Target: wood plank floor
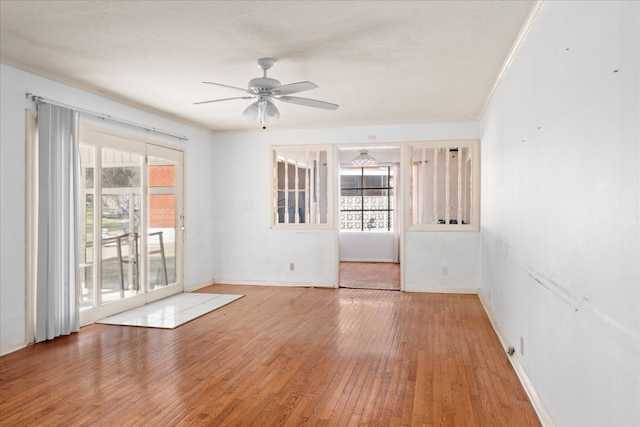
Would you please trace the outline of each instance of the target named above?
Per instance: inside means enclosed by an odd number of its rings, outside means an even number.
[[[200,292],[246,294],[243,298],[173,330],[92,324],[75,334],[32,346],[0,358],[0,425],[129,426],[141,425],[308,426],[537,426],[539,421],[475,295],[411,293],[353,289],[325,289],[213,285]]]
[[[367,289],[396,290],[400,290],[400,263],[358,262],[340,262],[339,271],[339,286],[348,288]]]

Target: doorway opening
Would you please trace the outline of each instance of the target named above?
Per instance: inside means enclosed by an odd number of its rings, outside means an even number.
[[[340,262],[339,279],[339,288],[364,289],[389,290],[400,290],[400,263],[382,262]]]
[[[365,289],[400,290],[400,232],[401,228],[400,199],[400,154],[401,150],[399,146],[385,146],[353,147],[338,147],[339,161],[339,251],[340,256],[339,279],[339,287]],[[363,156],[367,157],[364,165],[361,160]],[[352,162],[357,157],[360,163]]]

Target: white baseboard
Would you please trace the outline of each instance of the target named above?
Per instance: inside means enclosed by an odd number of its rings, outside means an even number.
[[[10,353],[17,351],[26,347],[27,347],[27,343],[25,341],[21,340],[16,340],[4,343],[3,342],[0,346],[0,356],[3,356]]]
[[[440,293],[463,294],[470,294],[474,295],[479,293],[479,289],[475,288],[421,288],[417,289],[405,287],[404,292],[436,293]]]
[[[192,292],[196,290],[201,289],[205,287],[210,286],[214,284],[214,278],[209,281],[200,283],[189,286],[185,286],[184,291],[187,292]]]
[[[209,283],[202,286],[203,287],[213,284],[243,285],[256,286],[270,286],[293,287],[306,287],[329,288],[338,288],[334,283],[319,283],[297,282],[270,282],[247,280],[226,279],[220,278],[215,278],[212,283]],[[479,293],[479,289],[475,288],[423,288],[419,289],[404,289],[405,292],[445,293],[458,294],[472,294],[474,295]],[[191,287],[188,291],[199,289],[196,287]]]
[[[555,425],[541,398],[535,389],[528,376],[516,353],[508,357],[519,379],[533,406],[535,411],[544,427],[554,427]],[[490,306],[484,299],[481,293],[478,292],[479,298],[486,314],[488,317],[494,330],[506,352],[509,347],[513,345],[508,340],[500,328],[499,323],[492,311]]]
[[[269,286],[292,287],[308,287],[331,288],[336,288],[335,284],[329,283],[319,283],[297,282],[273,282],[271,281],[267,282],[261,281],[243,280],[221,279],[215,279],[214,284],[242,285],[257,286]]]

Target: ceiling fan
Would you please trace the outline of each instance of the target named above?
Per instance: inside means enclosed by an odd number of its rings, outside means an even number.
[[[281,115],[273,102],[275,100],[310,107],[332,110],[336,110],[340,105],[313,99],[298,97],[289,95],[317,88],[317,85],[309,81],[305,81],[283,85],[277,80],[267,76],[267,70],[273,67],[275,60],[271,58],[261,58],[256,61],[258,65],[263,71],[263,76],[249,80],[248,89],[212,82],[202,82],[204,83],[234,89],[248,94],[243,96],[197,102],[193,105],[218,102],[239,99],[257,99],[244,110],[243,115],[247,120],[254,121],[259,118],[261,126],[266,130],[266,124],[276,122]]]

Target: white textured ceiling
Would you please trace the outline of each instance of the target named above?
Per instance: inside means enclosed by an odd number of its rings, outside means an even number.
[[[242,111],[251,101],[241,100],[193,106],[196,101],[237,96],[240,92],[200,83],[207,80],[245,88],[249,80],[262,74],[256,63],[258,57],[273,57],[278,61],[268,75],[285,84],[309,79],[320,87],[298,95],[339,104],[336,112],[278,102],[282,117],[271,129],[286,129],[477,120],[508,53],[535,2],[531,1],[102,1],[0,1],[0,55],[3,62],[213,131],[255,129],[259,126],[242,118]]]

